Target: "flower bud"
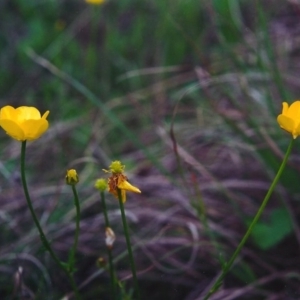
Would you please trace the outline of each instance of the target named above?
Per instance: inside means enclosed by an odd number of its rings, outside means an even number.
[[[113,245],[115,241],[116,237],[113,230],[109,227],[108,228],[107,226],[105,231],[106,237],[105,242],[107,247],[110,249],[112,249]]]
[[[100,191],[101,192],[105,192],[103,191],[107,190],[108,184],[106,179],[100,178],[101,179],[97,179],[95,183],[94,187]]]
[[[106,266],[106,260],[102,257],[100,257],[98,258],[96,263],[99,268],[105,268]]]
[[[79,182],[79,178],[77,173],[75,169],[69,169],[71,170],[67,170],[67,173],[65,178],[66,180],[66,184],[71,185],[75,185]]]

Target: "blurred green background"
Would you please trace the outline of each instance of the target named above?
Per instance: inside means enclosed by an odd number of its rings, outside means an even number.
[[[108,272],[96,265],[97,258],[107,256],[104,241],[104,221],[98,193],[92,186],[97,178],[106,176],[102,169],[107,169],[112,160],[120,160],[125,164],[129,180],[143,191],[141,195],[128,195],[126,206],[134,246],[142,299],[200,300],[221,267],[221,262],[230,257],[256,212],[280,164],[291,137],[280,129],[276,121],[283,101],[290,103],[299,97],[299,21],[300,5],[295,1],[267,0],[263,1],[229,0],[107,0],[101,5],[90,5],[80,0],[0,0],[0,106],[35,106],[42,112],[50,110],[48,132],[40,139],[29,144],[27,152],[27,176],[35,208],[58,256],[64,261],[73,241],[75,211],[71,190],[63,184],[67,168],[76,168],[80,176],[79,192],[82,210],[82,220],[75,278],[84,299],[110,299]],[[299,144],[297,140],[289,163],[267,208],[231,273],[227,276],[223,286],[212,299],[300,299],[299,248],[300,244],[299,211]],[[42,247],[27,208],[20,183],[19,165],[20,145],[2,132],[0,136],[0,242],[0,299],[61,299],[72,290],[63,274]],[[117,273],[123,289],[122,299],[131,299],[130,271],[117,201],[108,195],[109,213],[117,238],[114,250]]]

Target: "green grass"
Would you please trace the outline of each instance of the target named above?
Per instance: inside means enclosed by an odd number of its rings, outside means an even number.
[[[260,204],[281,161],[290,139],[289,135],[281,130],[276,121],[283,101],[291,102],[298,98],[297,48],[287,34],[280,37],[275,25],[285,26],[285,15],[294,20],[295,8],[279,0],[255,2],[222,0],[210,1],[183,0],[169,1],[108,1],[100,6],[89,6],[82,1],[58,0],[36,1],[4,1],[0,5],[1,30],[0,35],[0,104],[13,106],[30,105],[38,107],[42,112],[49,110],[50,129],[41,139],[29,144],[27,151],[27,166],[28,182],[36,210],[58,256],[64,261],[73,240],[75,212],[71,193],[64,184],[65,170],[75,167],[81,177],[78,189],[82,210],[82,226],[77,257],[78,264],[75,279],[82,291],[83,299],[109,299],[108,273],[96,266],[96,259],[106,255],[104,240],[104,221],[99,198],[93,187],[95,179],[104,176],[111,160],[121,160],[125,165],[129,180],[143,191],[140,196],[129,196],[126,206],[140,284],[142,299],[197,300],[221,268],[221,261],[231,256]],[[299,296],[296,250],[299,245],[298,205],[299,187],[299,144],[296,140],[293,154],[274,194],[237,264],[227,278],[219,296],[247,286],[250,291],[240,299],[267,299],[266,293]],[[7,299],[19,299],[13,291],[17,284],[13,279],[19,265],[24,269],[23,284],[38,299],[59,299],[72,290],[64,282],[64,277],[42,247],[26,206],[19,180],[19,161],[20,145],[2,132],[0,136],[0,178],[1,188],[0,224],[1,228],[0,273],[0,294]],[[117,240],[114,250],[117,273],[123,287],[124,297],[131,299],[132,280],[126,277],[130,272],[117,201],[108,196],[108,209]],[[209,231],[199,213],[199,199],[203,201]],[[282,286],[274,284],[268,276],[276,271],[280,273],[277,278]],[[172,127],[174,136],[169,136]]]

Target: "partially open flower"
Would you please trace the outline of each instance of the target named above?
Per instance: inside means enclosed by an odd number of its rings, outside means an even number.
[[[67,170],[66,178],[64,179],[66,179],[66,183],[69,185],[75,185],[79,182],[79,178],[77,173],[75,169],[69,169],[71,170]]]
[[[21,141],[29,140],[29,141],[37,139],[47,130],[49,125],[46,119],[50,111],[46,111],[42,117],[39,111],[34,107],[21,106],[15,109],[11,106],[6,106],[0,109],[0,125],[6,132],[9,135],[16,140]]]
[[[289,104],[285,102],[282,103],[283,106],[282,113],[277,117],[277,121],[282,129],[286,130],[287,132],[291,133],[294,139],[298,136],[300,135],[300,101],[295,101],[295,102],[291,104],[291,106],[287,105]]]
[[[123,174],[125,167],[126,166],[122,165],[120,161],[113,161],[109,167],[109,171],[105,170],[103,171],[111,173],[111,175],[108,179],[108,191],[118,198],[118,188],[121,192],[122,200],[123,203],[126,202],[126,191],[128,191],[136,193],[141,193],[141,191],[136,187],[132,185],[127,181],[127,177]]]

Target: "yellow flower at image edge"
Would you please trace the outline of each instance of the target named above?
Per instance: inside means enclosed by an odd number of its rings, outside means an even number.
[[[288,105],[288,103],[284,102],[282,104],[283,107],[282,112],[277,118],[277,122],[278,122],[281,128],[292,134],[293,138],[298,138],[296,137],[300,135],[300,101],[295,101],[295,102],[291,104],[291,106]]]
[[[22,106],[15,109],[14,107],[10,106],[6,106],[0,109],[0,125],[6,132],[10,136],[15,139],[19,141],[23,141],[27,140],[31,141],[37,139],[48,129],[49,125],[48,121],[46,119],[49,114],[49,110],[45,112],[42,117],[38,109],[34,107]]]
[[[79,178],[77,173],[75,169],[69,169],[71,170],[67,170],[66,178],[64,179],[66,179],[66,183],[69,185],[75,185],[79,182]]]
[[[104,0],[85,0],[85,2],[89,4],[100,5],[106,1]]]

